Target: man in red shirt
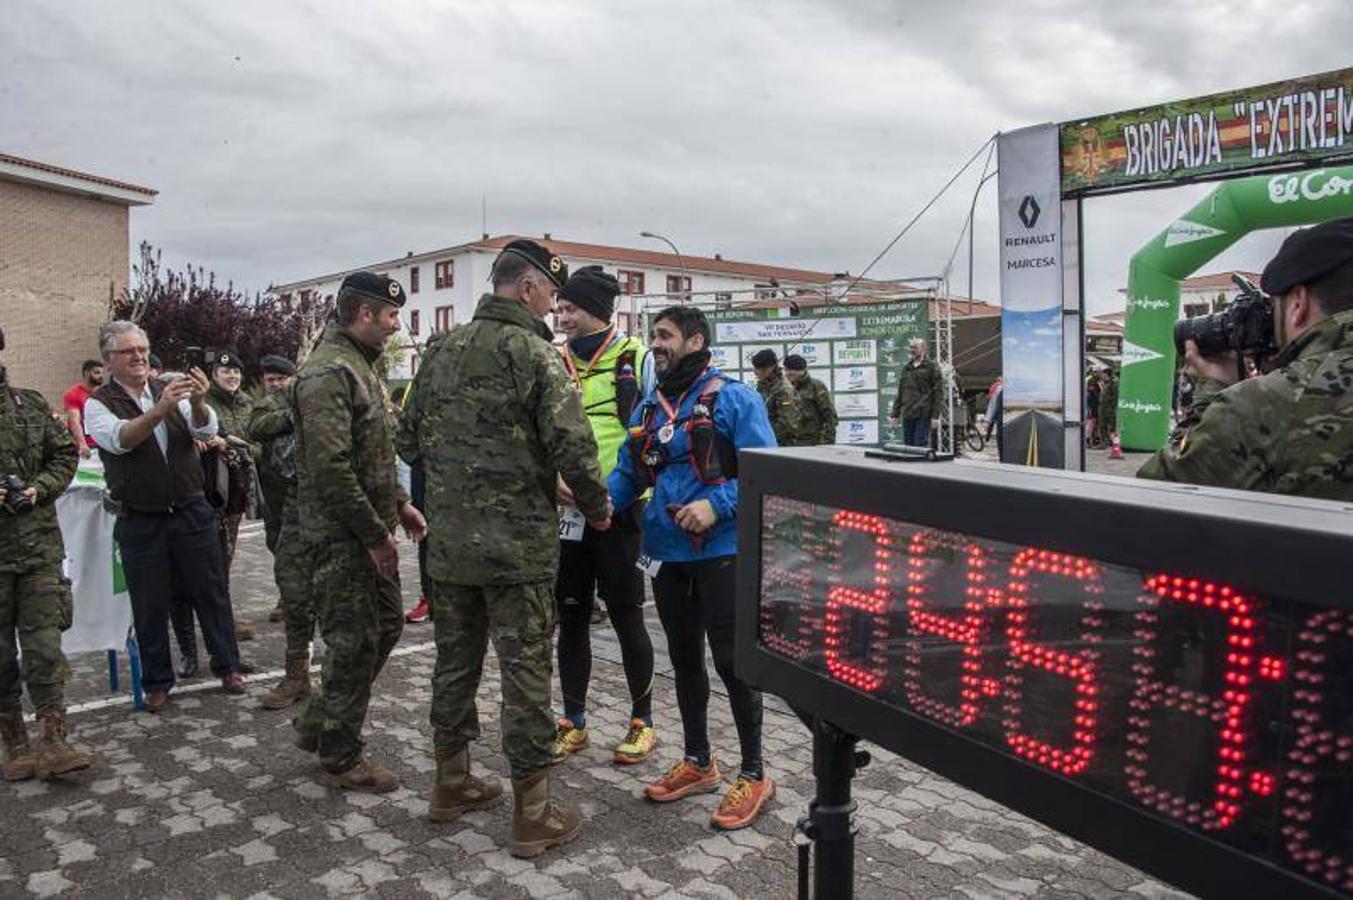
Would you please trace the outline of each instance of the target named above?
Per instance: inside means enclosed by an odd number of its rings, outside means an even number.
[[[89,457],[95,445],[85,432],[84,423],[84,406],[91,394],[105,383],[105,370],[102,361],[87,358],[82,365],[82,381],[69,388],[63,396],[63,407],[66,412],[66,423],[73,436],[80,453],[81,457]]]

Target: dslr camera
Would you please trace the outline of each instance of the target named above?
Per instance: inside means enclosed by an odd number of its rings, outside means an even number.
[[[24,494],[28,486],[19,476],[12,474],[6,476],[0,481],[6,492],[2,507],[12,514],[18,514],[30,511],[34,506],[33,501]]]
[[[1174,326],[1174,340],[1177,352],[1182,357],[1185,351],[1185,340],[1193,339],[1203,357],[1233,351],[1242,358],[1248,355],[1260,358],[1273,354],[1278,350],[1273,329],[1273,301],[1251,282],[1237,274],[1233,274],[1232,279],[1242,292],[1228,307],[1215,313],[1181,320]]]

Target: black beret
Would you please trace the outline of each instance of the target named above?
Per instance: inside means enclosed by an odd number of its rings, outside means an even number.
[[[238,355],[232,350],[221,350],[213,351],[211,358],[207,362],[213,369],[222,368],[231,368],[242,369],[243,365]]]
[[[364,271],[353,273],[345,277],[339,288],[340,297],[345,291],[354,292],[368,298],[401,308],[406,300],[405,292],[399,282],[386,276]]]
[[[760,369],[773,367],[777,365],[778,358],[775,352],[769,348],[765,348],[754,354],[751,361],[754,368]]]
[[[278,374],[288,376],[295,375],[297,370],[294,363],[282,356],[269,354],[260,359],[260,367],[265,374]]]
[[[788,370],[802,371],[806,371],[808,367],[806,359],[802,356],[798,354],[790,354],[785,357],[784,362],[784,368]]]
[[[600,265],[584,266],[572,274],[559,293],[560,298],[567,301],[604,321],[609,321],[613,315],[615,298],[620,293],[620,285],[616,278],[603,270]]]
[[[1299,284],[1308,284],[1353,261],[1353,217],[1328,221],[1312,227],[1296,231],[1283,242],[1277,254],[1266,266],[1261,279],[1261,289],[1269,295],[1283,295]]]
[[[514,255],[526,260],[551,280],[557,288],[563,288],[569,277],[568,267],[562,259],[537,242],[525,238],[509,242],[501,253]]]

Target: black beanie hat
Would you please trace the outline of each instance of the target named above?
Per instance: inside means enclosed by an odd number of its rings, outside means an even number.
[[[614,312],[615,297],[620,293],[620,285],[616,278],[603,270],[601,266],[594,265],[583,267],[574,272],[559,292],[559,297],[586,311],[602,321],[609,322]]]
[[[784,369],[794,371],[806,371],[808,367],[806,359],[802,356],[798,354],[790,354],[784,358]]]
[[[1261,289],[1271,295],[1285,294],[1298,284],[1308,284],[1353,261],[1353,216],[1325,222],[1293,233],[1284,241],[1275,257],[1269,262],[1262,274]]]
[[[286,376],[294,376],[297,370],[294,363],[282,356],[269,354],[260,359],[260,367],[265,374],[276,374]]]

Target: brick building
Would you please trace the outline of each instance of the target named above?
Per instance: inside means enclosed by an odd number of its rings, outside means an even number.
[[[0,153],[0,323],[8,341],[2,357],[13,383],[40,390],[56,405],[64,389],[79,379],[81,360],[98,356],[97,329],[107,318],[110,298],[124,291],[129,275],[129,208],[153,203],[155,190]]]

